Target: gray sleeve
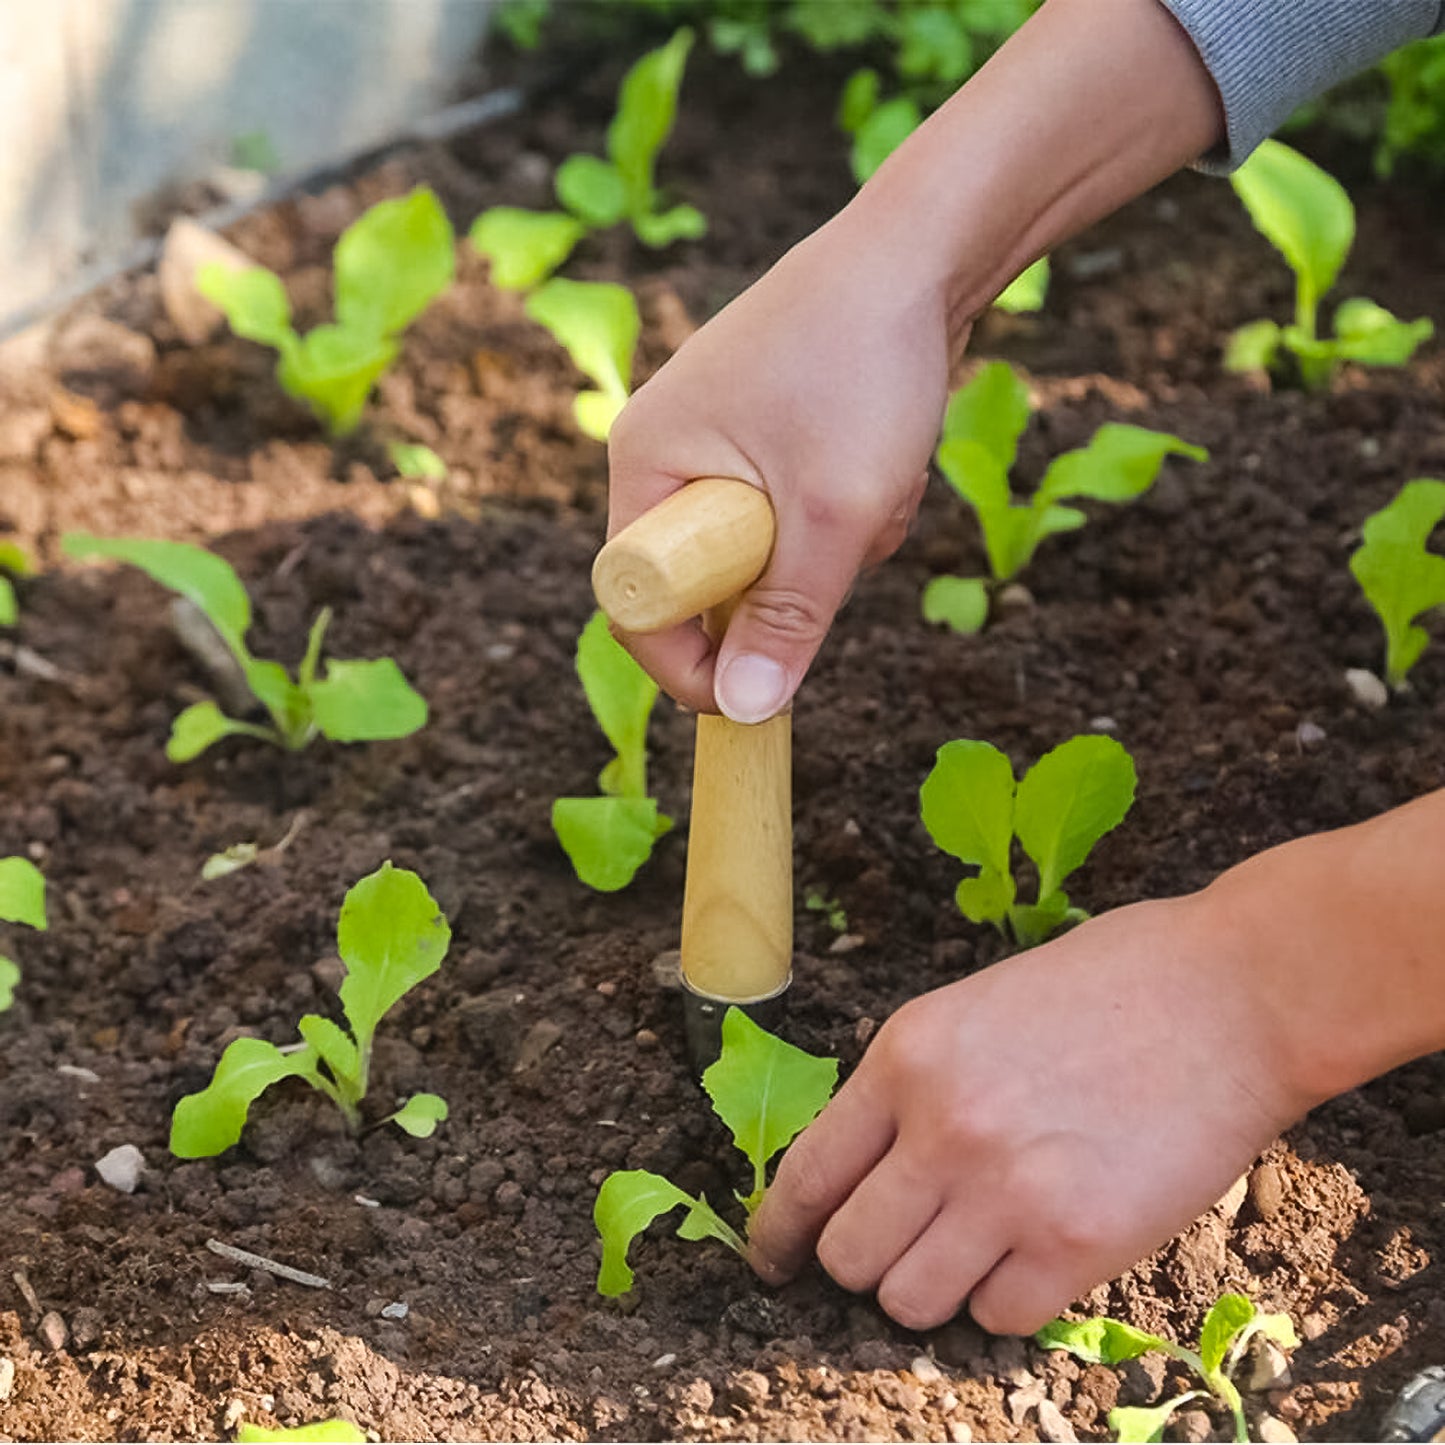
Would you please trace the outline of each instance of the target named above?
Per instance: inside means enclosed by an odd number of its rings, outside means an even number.
[[[1221,93],[1227,124],[1227,144],[1203,159],[1205,170],[1232,170],[1302,103],[1410,41],[1430,35],[1445,26],[1445,0],[1162,0],[1191,38]]]

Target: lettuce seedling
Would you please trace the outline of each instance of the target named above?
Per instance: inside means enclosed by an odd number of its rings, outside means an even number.
[[[838,124],[851,137],[850,164],[856,181],[861,187],[922,122],[922,108],[910,95],[882,99],[880,74],[869,67],[855,72],[845,84],[838,111]]]
[[[602,797],[559,797],[552,806],[551,823],[581,882],[600,891],[616,891],[626,886],[651,853],[654,842],[673,827],[673,820],[659,812],[657,802],[648,793],[646,735],[648,720],[659,688],[611,635],[605,615],[597,611],[582,630],[576,650],[576,669],[595,719],[617,753],[601,771],[598,781]]]
[[[1430,536],[1445,514],[1445,481],[1418,478],[1407,483],[1390,503],[1364,520],[1361,544],[1349,558],[1351,572],[1380,619],[1386,634],[1386,680],[1392,688],[1401,689],[1409,672],[1429,642],[1429,634],[1415,622],[1422,613],[1445,605],[1445,557],[1428,550]]]
[[[921,818],[938,847],[981,871],[959,883],[955,896],[961,912],[974,923],[991,923],[1026,949],[1042,942],[1061,925],[1086,919],[1087,913],[1072,906],[1061,884],[1083,863],[1096,843],[1123,820],[1132,804],[1137,782],[1133,760],[1120,742],[1103,735],[1078,735],[1048,752],[1016,783],[1009,759],[989,742],[957,739],[939,748],[935,765],[920,789]],[[1012,842],[1016,838],[1038,871],[1037,902],[1020,904],[1011,865]]]
[[[596,389],[581,392],[574,400],[574,414],[582,432],[605,443],[613,422],[629,398],[632,365],[641,326],[637,304],[628,288],[614,283],[584,282],[555,278],[531,294],[524,305],[528,316],[542,324],[567,351],[575,366],[595,383]]]
[[[270,1442],[290,1442],[294,1445],[366,1445],[367,1434],[350,1421],[339,1417],[328,1419],[294,1427],[269,1428],[242,1422],[238,1428],[236,1438],[238,1445],[266,1445]]]
[[[1119,1407],[1110,1411],[1109,1422],[1119,1442],[1159,1442],[1170,1417],[1186,1403],[1211,1397],[1229,1408],[1233,1419],[1236,1442],[1249,1440],[1240,1392],[1232,1377],[1252,1337],[1261,1335],[1288,1349],[1299,1344],[1288,1314],[1261,1314],[1247,1297],[1227,1292],[1216,1301],[1203,1321],[1198,1352],[1106,1316],[1081,1321],[1053,1320],[1035,1335],[1036,1342],[1046,1349],[1062,1349],[1088,1364],[1118,1365],[1155,1350],[1186,1364],[1199,1378],[1206,1389],[1190,1391],[1153,1407]]]
[[[1279,250],[1296,276],[1295,321],[1283,327],[1268,319],[1249,323],[1232,334],[1223,362],[1230,371],[1267,370],[1275,366],[1282,348],[1294,357],[1302,383],[1311,390],[1327,386],[1343,361],[1386,366],[1405,365],[1418,346],[1434,333],[1428,318],[1406,323],[1372,301],[1355,297],[1341,303],[1335,313],[1333,339],[1318,336],[1318,304],[1335,282],[1355,237],[1355,212],[1346,190],[1336,179],[1284,143],[1267,139],[1229,179],[1258,230]]]
[[[9,573],[19,577],[32,575],[33,569],[29,556],[19,544],[9,540],[0,540],[0,626],[14,626],[18,620],[18,602],[13,582],[3,573]]]
[[[220,262],[202,266],[196,278],[197,289],[224,312],[234,333],[278,350],[277,378],[287,394],[306,402],[335,437],[355,430],[373,386],[399,355],[399,335],[451,282],[456,268],[452,224],[431,189],[420,186],[405,197],[382,201],[372,207],[342,233],[332,256],[336,320],[299,335],[292,325],[290,301],[279,277],[259,265],[235,271]]]
[[[261,1039],[243,1036],[227,1046],[206,1089],[182,1098],[174,1109],[169,1148],[179,1158],[213,1157],[239,1142],[251,1104],[272,1084],[289,1077],[301,1078],[335,1102],[353,1132],[361,1127],[360,1105],[367,1093],[374,1035],[381,1018],[410,990],[437,971],[450,943],[450,926],[419,876],[388,863],[350,888],[339,914],[337,950],[348,971],[340,986],[340,1001],[351,1031],[320,1015],[304,1015],[297,1026],[303,1042],[285,1050]],[[447,1114],[447,1105],[439,1096],[421,1092],[381,1122],[393,1122],[415,1137],[428,1137]]]
[[[753,1165],[753,1187],[749,1195],[736,1195],[750,1220],[766,1191],[766,1164],[821,1112],[837,1084],[838,1060],[810,1055],[759,1028],[742,1010],[733,1007],[723,1017],[721,1055],[701,1076],[715,1112],[732,1133],[733,1141]],[[741,1255],[746,1253],[746,1241],[713,1209],[704,1195],[692,1196],[661,1176],[643,1169],[612,1172],[599,1189],[593,1216],[604,1247],[596,1287],[604,1297],[628,1293],[635,1278],[626,1258],[632,1241],[658,1217],[681,1205],[688,1210],[677,1231],[684,1240],[718,1239]]]
[[[958,631],[974,632],[986,622],[990,589],[1015,578],[1047,536],[1080,528],[1088,520],[1084,512],[1063,502],[1077,497],[1118,504],[1138,498],[1154,483],[1165,459],[1173,454],[1204,462],[1208,452],[1173,435],[1117,422],[1100,426],[1086,446],[1055,456],[1028,502],[1015,501],[1008,478],[1030,411],[1026,386],[1007,363],[993,360],[950,398],[936,460],[945,478],[978,515],[993,579],[942,577],[933,580],[923,594],[923,611],[928,620],[946,621]]]
[[[47,930],[44,878],[34,864],[19,855],[0,859],[0,922],[23,924],[39,931]],[[13,1001],[13,991],[20,978],[19,968],[10,958],[0,953],[0,1012],[8,1009]]]
[[[474,247],[491,262],[491,280],[498,288],[525,290],[546,281],[590,230],[602,230],[627,221],[642,244],[655,248],[704,236],[707,222],[697,209],[685,203],[659,210],[660,195],[655,183],[656,156],[669,136],[676,116],[678,95],[694,33],[684,27],[663,46],[645,55],[628,70],[620,88],[617,109],[606,136],[607,159],[588,155],[570,155],[557,170],[553,185],[564,212],[536,212],[514,207],[495,207],[476,218],[469,236]]]
[[[226,717],[213,700],[193,704],[176,717],[165,753],[172,762],[188,762],[224,736],[241,735],[259,738],[293,752],[305,747],[318,733],[337,742],[396,739],[417,731],[427,722],[427,705],[391,658],[361,661],[326,660],[326,677],[317,677],[323,640],[332,612],[324,607],[311,626],[306,651],[294,682],[281,663],[252,657],[244,640],[252,618],[250,599],[233,569],[221,557],[193,544],[155,539],[102,538],[86,533],[69,533],[62,538],[62,551],[72,559],[109,558],[136,566],[161,585],[177,593],[204,614],[233,657],[250,690],[271,716],[270,727]]]
[[[1051,277],[1051,269],[1048,256],[1042,256],[1017,276],[994,300],[994,306],[1010,314],[1022,314],[1036,312],[1043,308],[1047,295]]]
[[[433,450],[424,444],[399,441],[391,441],[387,447],[388,456],[400,476],[408,480],[441,481],[447,477],[449,470],[446,462]]]

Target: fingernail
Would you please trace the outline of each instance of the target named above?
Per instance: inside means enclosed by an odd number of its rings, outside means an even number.
[[[716,691],[718,704],[724,715],[736,722],[746,724],[760,723],[775,715],[786,701],[787,679],[783,668],[770,658],[754,654],[743,654],[733,658],[726,666],[717,680]]]

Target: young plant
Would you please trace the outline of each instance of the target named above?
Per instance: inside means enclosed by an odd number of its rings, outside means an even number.
[[[1229,1292],[1218,1299],[1203,1321],[1198,1352],[1104,1316],[1082,1321],[1053,1320],[1034,1336],[1037,1343],[1047,1349],[1062,1349],[1088,1364],[1118,1365],[1155,1350],[1184,1363],[1196,1374],[1205,1388],[1190,1390],[1162,1404],[1150,1407],[1121,1407],[1110,1410],[1109,1423],[1119,1442],[1159,1442],[1170,1417],[1186,1403],[1211,1398],[1231,1410],[1236,1442],[1249,1441],[1241,1396],[1232,1378],[1252,1337],[1259,1334],[1288,1349],[1299,1345],[1288,1314],[1261,1314],[1247,1297]]]
[[[470,233],[471,244],[492,263],[492,283],[504,289],[529,289],[551,276],[588,232],[628,222],[643,245],[660,249],[678,240],[699,238],[706,233],[707,221],[692,205],[678,204],[662,210],[655,180],[656,157],[670,133],[676,116],[678,95],[694,33],[684,27],[664,45],[636,61],[622,81],[616,111],[606,136],[607,158],[576,154],[561,163],[553,185],[564,212],[535,212],[513,207],[494,207],[477,218]]]
[[[198,291],[224,312],[234,333],[278,350],[277,379],[288,394],[307,403],[333,436],[345,435],[356,428],[373,386],[398,356],[400,334],[452,282],[455,266],[454,237],[450,222],[432,190],[420,186],[405,197],[382,201],[372,207],[342,233],[332,255],[336,321],[315,327],[303,336],[293,328],[290,302],[280,278],[260,265],[236,271],[218,262],[203,266],[196,277]]]
[[[1274,369],[1282,349],[1292,355],[1306,389],[1327,387],[1343,361],[1391,367],[1405,364],[1419,345],[1434,333],[1428,318],[1405,323],[1371,300],[1355,297],[1336,307],[1332,339],[1318,335],[1319,303],[1335,282],[1355,237],[1355,212],[1346,190],[1333,177],[1284,143],[1267,139],[1229,179],[1258,230],[1278,249],[1296,276],[1295,321],[1282,327],[1268,319],[1248,323],[1231,336],[1223,363],[1232,372]]]
[[[846,912],[838,901],[815,889],[808,892],[804,900],[804,906],[808,911],[817,913],[823,916],[829,928],[836,934],[845,934],[848,929],[848,920]]]
[[[552,806],[551,823],[580,880],[596,890],[609,892],[623,889],[650,855],[654,842],[673,827],[673,820],[659,812],[657,802],[648,793],[646,735],[648,720],[659,688],[611,635],[604,615],[599,611],[592,616],[580,635],[576,652],[576,670],[595,718],[616,753],[599,774],[600,797],[559,797]]]
[[[567,351],[575,366],[594,382],[596,389],[581,392],[574,400],[574,414],[581,430],[592,439],[606,442],[612,423],[629,398],[632,364],[641,327],[636,301],[626,287],[613,283],[583,282],[555,278],[532,293],[525,303],[526,314],[544,326]]]
[[[399,441],[391,441],[387,447],[388,456],[400,476],[408,480],[431,481],[445,480],[449,471],[447,464],[434,450],[424,444]]]
[[[1017,577],[1046,536],[1078,529],[1086,523],[1086,513],[1064,502],[1080,497],[1114,504],[1131,501],[1150,489],[1167,457],[1177,455],[1204,462],[1209,453],[1173,435],[1121,423],[1106,423],[1096,431],[1086,446],[1055,456],[1028,502],[1015,501],[1008,478],[1030,411],[1026,386],[1005,361],[989,362],[950,399],[935,460],[946,479],[978,515],[993,579],[936,577],[925,590],[922,606],[926,620],[947,622],[960,632],[976,632],[987,620],[990,590]]]
[[[1403,688],[1409,672],[1429,642],[1429,634],[1415,622],[1422,613],[1445,605],[1445,556],[1427,550],[1430,536],[1445,514],[1445,482],[1432,479],[1417,479],[1407,482],[1392,501],[1363,522],[1361,544],[1351,556],[1348,566],[1380,619],[1386,634],[1386,680],[1393,689]]]
[[[905,95],[882,99],[880,77],[876,69],[864,68],[854,73],[845,84],[838,111],[838,124],[851,138],[850,163],[856,182],[862,186],[902,142],[922,123],[922,110],[916,99]]]
[[[1041,943],[1061,925],[1086,919],[1087,913],[1072,906],[1062,884],[1084,862],[1097,842],[1123,820],[1133,803],[1137,781],[1133,761],[1124,746],[1104,735],[1078,735],[1048,752],[1016,783],[1009,759],[990,743],[958,739],[939,748],[935,765],[920,789],[922,822],[939,848],[981,871],[959,883],[955,896],[960,911],[974,923],[991,923],[1025,949]],[[1010,859],[1014,837],[1038,870],[1038,895],[1034,904],[1019,903]]]
[[[297,677],[294,682],[281,663],[252,657],[244,641],[252,617],[250,599],[231,565],[204,548],[186,543],[153,539],[100,538],[84,532],[64,535],[61,550],[74,559],[102,557],[128,563],[187,600],[205,616],[234,659],[250,691],[271,716],[269,727],[226,717],[213,700],[193,704],[176,717],[165,752],[172,763],[190,761],[224,736],[241,735],[259,738],[291,751],[301,750],[318,734],[339,742],[396,739],[418,731],[427,721],[427,703],[407,682],[396,662],[389,658],[361,661],[326,660],[326,677],[318,677],[323,639],[332,614],[324,607],[313,622]]]
[[[813,1056],[765,1032],[738,1008],[730,1008],[723,1019],[721,1055],[702,1075],[702,1083],[715,1111],[753,1167],[753,1188],[748,1195],[736,1195],[750,1220],[766,1190],[766,1164],[819,1114],[837,1085],[838,1060]],[[632,1241],[658,1217],[681,1205],[688,1210],[677,1231],[686,1240],[718,1239],[740,1254],[746,1254],[746,1240],[715,1211],[703,1195],[692,1196],[659,1175],[642,1169],[610,1173],[599,1189],[593,1216],[604,1247],[596,1287],[604,1297],[628,1293],[635,1278],[626,1258]]]
[[[20,577],[30,576],[33,570],[29,556],[19,544],[9,540],[0,540],[0,626],[14,626],[18,620],[18,602],[13,583],[5,573]]]
[[[1017,276],[995,299],[993,305],[999,309],[1010,314],[1025,314],[1042,310],[1046,299],[1051,278],[1051,268],[1049,258],[1043,255]]]
[[[367,1094],[374,1034],[383,1016],[410,990],[437,971],[450,943],[450,927],[419,876],[386,863],[348,890],[339,915],[337,949],[348,970],[338,992],[350,1033],[323,1015],[304,1015],[297,1026],[302,1042],[284,1050],[258,1038],[242,1037],[227,1046],[206,1089],[182,1098],[174,1109],[169,1148],[179,1158],[216,1156],[239,1141],[251,1104],[272,1084],[290,1076],[303,1079],[336,1103],[353,1133],[361,1127],[360,1105]],[[426,1138],[447,1115],[447,1103],[435,1094],[418,1093],[382,1122],[393,1122],[415,1137]]]
[[[269,1428],[244,1422],[239,1425],[236,1437],[237,1445],[266,1445],[270,1442],[290,1442],[294,1445],[366,1445],[367,1434],[350,1421],[339,1417],[328,1419],[299,1426]]]
[[[0,922],[23,924],[39,931],[47,930],[44,878],[33,863],[19,855],[0,859]],[[0,1012],[8,1009],[13,1001],[13,991],[20,978],[19,968],[10,958],[0,953]]]

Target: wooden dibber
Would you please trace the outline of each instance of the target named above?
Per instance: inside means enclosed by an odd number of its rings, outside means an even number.
[[[754,727],[702,714],[697,719],[693,790],[681,943],[681,968],[687,1008],[688,1042],[694,1065],[702,1069],[718,1055],[722,1017],[730,1005],[739,1005],[766,1023],[790,980],[792,951],[791,716],[786,713]],[[715,636],[725,628],[733,600],[763,572],[771,551],[775,530],[771,506],[764,492],[736,479],[704,478],[692,482],[631,524],[600,551],[593,569],[594,593],[610,619],[627,631],[653,632],[705,613]]]

